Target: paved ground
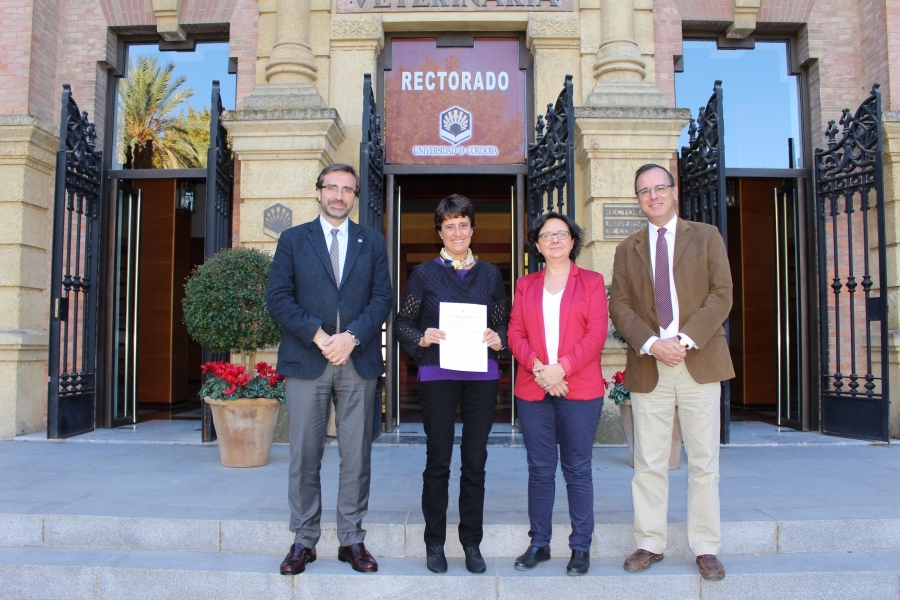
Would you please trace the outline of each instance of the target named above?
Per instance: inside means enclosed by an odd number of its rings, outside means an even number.
[[[28,443],[4,440],[0,446],[0,513],[101,515],[138,517],[288,521],[286,494],[288,453],[286,445],[275,445],[269,466],[250,469],[231,469],[220,466],[216,445],[89,443]],[[721,477],[722,512],[724,521],[866,519],[900,519],[900,445],[824,445],[818,434],[796,434],[787,445],[726,447],[722,448]],[[382,446],[374,448],[369,523],[422,522],[419,506],[424,448],[417,446]],[[524,448],[490,448],[487,469],[486,523],[526,523],[526,472]],[[615,447],[594,449],[595,510],[598,524],[631,522],[631,469],[625,465],[626,448]],[[322,467],[324,520],[333,522],[337,486],[338,456],[336,447],[327,447]],[[670,521],[685,521],[686,469],[671,472]],[[564,482],[558,473],[557,520],[567,522]],[[458,452],[451,484],[451,499],[458,493]]]

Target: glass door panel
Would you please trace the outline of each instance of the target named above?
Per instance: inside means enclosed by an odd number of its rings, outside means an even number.
[[[775,253],[776,257],[775,276],[777,307],[777,424],[798,429],[802,427],[802,415],[801,332],[800,260],[799,243],[801,233],[799,229],[797,183],[792,181],[780,188],[776,188],[774,196],[775,236]]]
[[[141,207],[141,191],[131,186],[118,181],[116,199],[116,213],[114,281],[114,309],[113,380],[112,423],[115,427],[137,423],[136,403],[137,381],[137,325],[140,237]]]

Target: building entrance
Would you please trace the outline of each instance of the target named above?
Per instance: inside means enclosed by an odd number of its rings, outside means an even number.
[[[205,233],[205,180],[151,179],[117,182],[116,204],[111,234],[107,306],[111,307],[108,324],[110,340],[110,420],[113,427],[162,418],[200,418],[199,386],[202,348],[188,337],[181,309],[185,280],[196,265],[203,264]]]
[[[395,238],[397,251],[394,258],[398,297],[402,297],[408,276],[415,266],[437,258],[442,246],[434,225],[434,210],[441,199],[451,194],[461,194],[469,198],[475,206],[476,222],[471,248],[478,260],[493,263],[500,269],[506,288],[508,301],[511,305],[516,268],[515,228],[517,179],[515,175],[410,175],[394,177],[394,214],[398,227]],[[396,364],[397,397],[392,412],[397,425],[421,422],[421,410],[418,400],[418,371],[414,360],[401,349]],[[512,423],[515,419],[512,398],[513,378],[512,359],[500,360],[500,390],[495,402],[494,423]]]
[[[797,177],[727,177],[728,218],[727,223],[728,252],[734,286],[734,302],[730,317],[730,345],[736,376],[731,382],[731,421],[753,420],[805,430],[817,421],[816,404],[809,401],[809,352],[804,340],[808,338],[807,277],[805,224],[807,217],[804,210],[805,182],[802,174]]]

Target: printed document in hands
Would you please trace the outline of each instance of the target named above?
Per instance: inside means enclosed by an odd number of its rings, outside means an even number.
[[[440,342],[440,368],[472,372],[488,372],[488,348],[482,342],[487,325],[487,306],[478,304],[440,302],[439,329],[446,333],[446,339]]]

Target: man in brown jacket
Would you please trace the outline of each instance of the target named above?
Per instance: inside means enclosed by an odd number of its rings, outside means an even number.
[[[688,462],[687,536],[703,579],[721,580],[726,572],[716,555],[720,552],[719,471],[720,381],[735,377],[723,326],[732,305],[732,283],[725,244],[717,229],[707,224],[684,221],[676,216],[678,197],[673,175],[660,165],[647,164],[638,169],[635,176],[635,188],[640,207],[649,220],[648,227],[623,240],[616,248],[610,305],[611,322],[628,343],[626,387],[631,391],[635,434],[633,491],[634,528],[637,550],[626,559],[624,569],[630,572],[641,572],[662,559],[667,540],[668,470],[674,411],[678,411]]]

